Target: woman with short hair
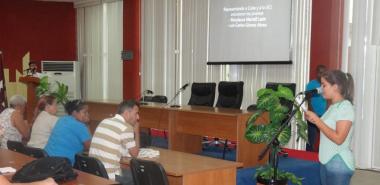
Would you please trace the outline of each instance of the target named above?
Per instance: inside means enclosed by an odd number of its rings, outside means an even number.
[[[30,126],[24,118],[24,114],[26,105],[26,101],[24,97],[20,95],[15,95],[10,98],[9,103],[9,108],[6,109],[1,112],[0,117],[0,125],[3,129],[3,135],[1,141],[1,148],[3,148],[7,149],[7,142],[8,140],[21,142],[23,139],[26,140],[29,138]]]

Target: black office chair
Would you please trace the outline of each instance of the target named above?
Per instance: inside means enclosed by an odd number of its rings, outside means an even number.
[[[41,158],[48,157],[47,153],[42,149],[38,148],[31,147],[27,146],[25,146],[25,154],[32,157],[37,158]]]
[[[14,141],[8,140],[7,143],[7,148],[10,150],[20,153],[25,154],[25,147],[23,143],[18,141]]]
[[[101,161],[93,157],[88,156],[82,153],[79,153],[75,155],[75,159],[74,168],[84,172],[90,173],[96,175],[100,177],[107,178],[108,180],[108,175],[106,170],[104,166]]]
[[[229,108],[240,109],[242,103],[244,87],[244,82],[241,81],[235,82],[220,81],[218,87],[218,91],[219,95],[217,100],[216,107]],[[225,159],[225,156],[228,145],[228,142],[227,138],[224,142],[223,154],[222,158]],[[219,138],[214,138],[214,143],[219,146]]]
[[[189,99],[188,105],[192,105],[207,106],[212,107],[214,104],[215,97],[215,93],[216,83],[192,83],[191,94],[190,101]]]
[[[154,97],[153,95],[151,102],[162,103],[167,103],[168,100],[166,96],[160,95],[155,95]]]
[[[137,158],[133,158],[130,162],[130,166],[133,178],[134,184],[137,185],[169,185],[165,170],[164,169],[161,164],[157,163],[157,162],[138,159]]]
[[[242,103],[244,82],[240,81],[238,82],[231,82],[221,81],[218,86],[218,90],[219,94],[218,99],[215,107],[231,108],[240,109]]]
[[[257,105],[255,104],[251,104],[253,105],[249,105],[247,108],[248,113],[249,112],[253,112],[257,109]]]

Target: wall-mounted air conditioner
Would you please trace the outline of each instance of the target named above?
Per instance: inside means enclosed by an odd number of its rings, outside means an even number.
[[[80,75],[79,62],[75,61],[42,61],[41,66],[43,75],[47,75],[50,82],[54,89],[55,81],[57,81],[63,83],[67,85],[68,85],[68,95],[69,99],[80,99],[81,97],[80,84]]]

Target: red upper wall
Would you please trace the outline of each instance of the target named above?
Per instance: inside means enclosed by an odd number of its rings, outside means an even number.
[[[344,0],[317,0],[312,2],[312,15],[311,38],[311,50],[310,79],[316,79],[316,67],[321,64],[325,65],[329,69],[339,69],[341,65],[342,55],[342,46],[343,24],[343,20]]]
[[[30,60],[40,61],[43,60],[77,60],[76,37],[76,12],[72,3],[50,2],[46,2],[26,0],[0,0],[0,49],[3,53],[4,57],[5,67],[10,69],[10,81],[15,81],[15,69],[21,71],[22,65],[22,57],[30,50]]]

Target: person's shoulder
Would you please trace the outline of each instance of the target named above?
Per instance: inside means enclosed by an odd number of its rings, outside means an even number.
[[[344,100],[341,104],[341,106],[345,108],[349,108],[353,109],[354,107],[354,105],[348,100]]]
[[[309,82],[307,85],[307,87],[312,87],[313,88],[321,86],[320,85],[319,81],[315,79],[314,79],[310,81]]]

